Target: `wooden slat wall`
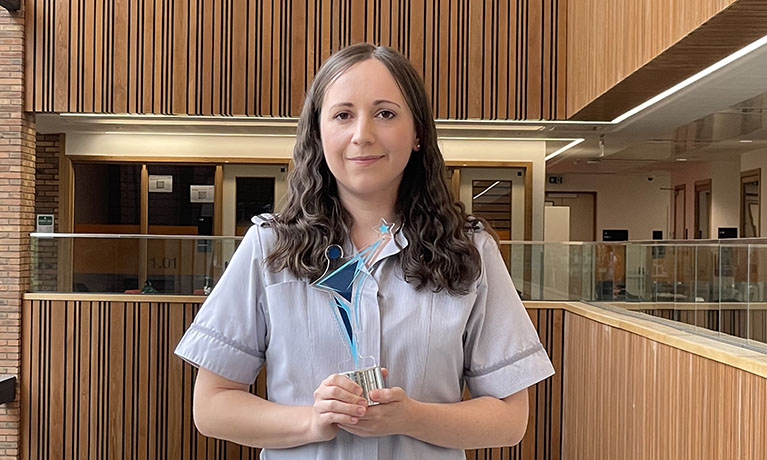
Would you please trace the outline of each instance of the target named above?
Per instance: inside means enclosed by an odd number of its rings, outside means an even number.
[[[528,460],[559,460],[563,458],[561,446],[563,427],[562,420],[562,403],[564,396],[563,378],[565,347],[565,311],[561,309],[528,309],[529,314],[550,357],[556,373],[553,377],[542,382],[529,389],[530,413],[526,435],[517,446],[500,448],[471,450],[466,452],[467,460],[523,459]]]
[[[174,356],[172,352],[185,327],[200,306],[195,304],[98,302],[25,301],[23,313],[25,319],[22,342],[22,459],[29,459],[167,459],[252,459],[256,451],[201,436],[195,431],[191,416],[192,386],[196,373],[195,369]]]
[[[645,460],[676,459],[755,459],[767,458],[767,379],[570,313],[566,313],[565,332],[565,367],[566,397],[563,402],[563,457],[570,459],[640,459]]]
[[[191,416],[193,383],[197,370],[172,354],[174,347],[198,310],[200,304],[174,303],[25,300],[23,308],[21,402],[23,426],[20,458],[27,460],[87,458],[92,459],[116,458],[150,460],[159,459],[256,459],[256,450],[204,437],[196,433]],[[527,435],[518,447],[467,452],[467,458],[478,459],[500,458],[501,452],[509,458],[544,459],[560,459],[563,344],[563,310],[536,309],[529,312],[557,369],[557,376],[539,384],[530,390],[531,412]],[[259,378],[251,390],[264,396],[263,377]]]
[[[767,2],[760,0],[583,0],[568,8],[567,67],[567,117],[582,120],[610,120],[767,34]]]
[[[26,110],[40,112],[140,113],[210,115],[298,116],[305,91],[322,61],[333,51],[352,43],[365,41],[393,46],[406,54],[424,78],[436,117],[458,119],[555,119],[565,117],[565,60],[567,0],[185,0],[26,0],[27,17]]]

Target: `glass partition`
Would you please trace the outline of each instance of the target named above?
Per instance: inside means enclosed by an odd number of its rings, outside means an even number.
[[[210,291],[222,274],[242,237],[218,237],[92,234],[31,234],[31,292],[147,293],[160,294],[203,295]]]
[[[767,246],[751,246],[749,249],[749,280],[747,289],[748,295],[747,301],[748,303],[748,318],[747,322],[748,338],[751,341],[767,344],[767,281],[767,272]]]
[[[767,277],[763,272],[767,271],[767,244],[704,242],[693,244],[684,242],[568,243],[547,243],[502,241],[501,252],[509,255],[507,262],[512,279],[523,300],[582,301],[649,315],[716,334],[738,343],[767,344]]]
[[[512,279],[522,299],[536,301],[583,301],[646,314],[754,343],[767,344],[767,275],[767,244],[757,244],[708,242],[691,244],[686,242],[554,243],[500,241],[500,249]],[[208,293],[219,279],[242,237],[222,237],[91,234],[42,234],[32,233],[32,292],[49,292],[146,293],[200,295]]]

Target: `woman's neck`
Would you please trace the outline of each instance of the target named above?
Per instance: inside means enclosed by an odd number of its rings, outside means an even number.
[[[379,196],[372,199],[366,199],[341,193],[339,197],[342,204],[352,220],[351,234],[350,236],[356,248],[361,249],[368,246],[378,239],[379,236],[374,229],[379,227],[382,218],[388,222],[393,224],[397,220],[394,208],[396,196]]]

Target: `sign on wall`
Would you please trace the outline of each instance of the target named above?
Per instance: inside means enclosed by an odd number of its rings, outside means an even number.
[[[190,185],[190,202],[195,203],[214,203],[214,185]]]
[[[149,175],[148,191],[158,193],[171,193],[173,188],[173,175]]]
[[[54,214],[36,214],[36,232],[41,233],[54,233]]]

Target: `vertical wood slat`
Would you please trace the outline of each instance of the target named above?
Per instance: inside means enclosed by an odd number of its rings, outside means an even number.
[[[425,80],[437,118],[523,119],[564,118],[566,0],[370,0],[364,3],[347,0],[185,0],[109,0],[101,3],[88,0],[27,0],[28,15],[27,110],[39,112],[150,113],[159,114],[297,116],[308,84],[322,61],[338,48],[363,40],[394,47],[406,54]]]
[[[257,451],[201,436],[196,431],[191,415],[193,386],[197,370],[171,354],[173,349],[199,309],[199,304],[182,303],[26,300],[23,307],[22,367],[22,459],[29,460],[56,458],[115,458],[122,454],[128,459],[223,459],[219,452],[226,452],[228,459],[256,458]],[[555,367],[558,375],[530,389],[531,410],[527,435],[518,447],[467,451],[467,458],[485,459],[529,453],[525,458],[560,459],[561,410],[564,311],[556,309],[528,310]],[[264,374],[250,389],[260,395],[266,395]]]

